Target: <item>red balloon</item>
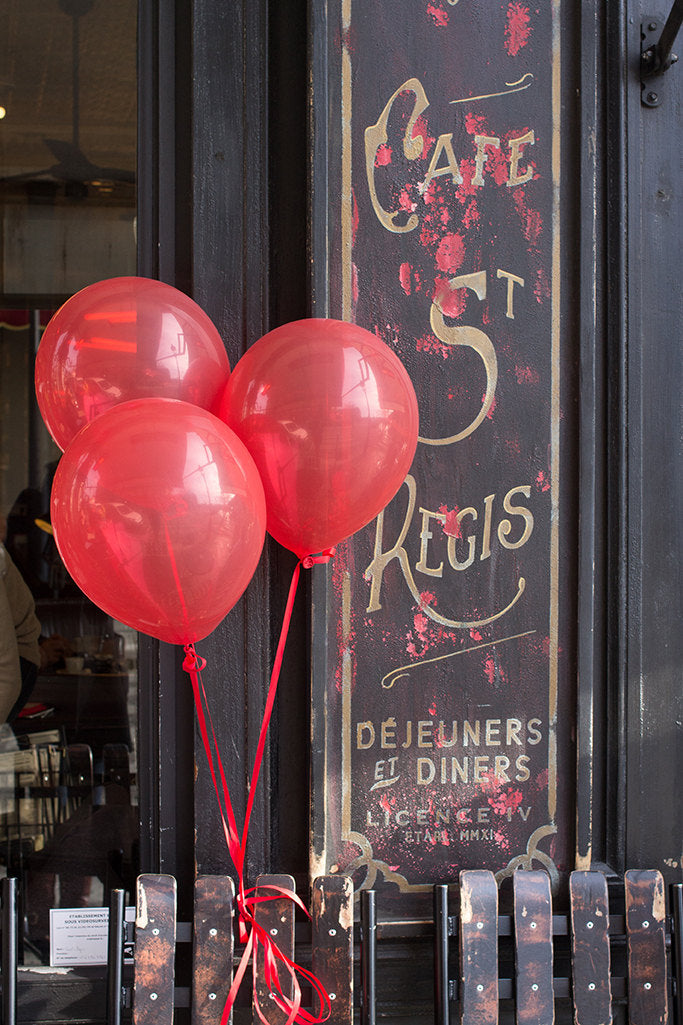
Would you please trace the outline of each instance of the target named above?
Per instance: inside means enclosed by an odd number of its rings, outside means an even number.
[[[373,519],[397,492],[411,464],[417,444],[419,407],[408,373],[392,350],[373,334],[356,325],[334,320],[310,319],[286,324],[258,339],[237,364],[226,387],[219,414],[243,440],[259,470],[266,494],[267,530],[282,544],[301,557],[329,549]]]
[[[103,414],[81,431],[62,456],[53,482],[51,510],[55,541],[67,570],[86,595],[113,618],[166,642],[183,644],[203,639],[217,626],[243,593],[257,566],[265,536],[265,500],[258,472],[244,445],[224,423],[203,409],[172,399],[141,399],[125,403]]]
[[[189,297],[166,283],[140,277],[120,277],[97,282],[76,293],[53,315],[43,334],[36,358],[35,379],[38,404],[46,426],[63,451],[81,427],[114,406],[128,400],[145,397],[163,397],[183,400],[215,412],[231,369],[221,336],[205,312]]]

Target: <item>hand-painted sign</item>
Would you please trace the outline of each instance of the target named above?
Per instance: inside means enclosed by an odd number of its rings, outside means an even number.
[[[560,99],[559,2],[533,7],[517,0],[486,5],[446,0],[400,6],[384,0],[342,3],[340,73],[339,225],[332,262],[331,313],[375,331],[405,360],[420,403],[421,438],[414,464],[399,493],[380,516],[339,550],[328,581],[326,665],[315,664],[314,749],[324,737],[320,756],[314,759],[314,869],[353,872],[358,886],[391,883],[406,891],[456,874],[463,867],[486,867],[502,875],[535,860],[556,876],[571,846],[571,699],[560,654],[561,555],[560,410]]]

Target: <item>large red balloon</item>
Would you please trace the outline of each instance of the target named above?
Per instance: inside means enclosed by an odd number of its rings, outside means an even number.
[[[243,593],[257,566],[265,536],[265,500],[258,472],[244,445],[224,423],[203,409],[172,399],[141,399],[125,403],[103,414],[80,432],[61,458],[53,483],[51,509],[55,539],[66,568],[89,599],[117,620],[163,641],[184,644],[202,639],[216,627]]]
[[[97,282],[76,293],[55,313],[43,333],[36,360],[35,379],[38,404],[47,428],[61,449],[65,449],[81,427],[117,404],[140,397],[163,397],[183,400],[215,412],[230,371],[226,350],[217,330],[205,312],[184,293],[160,281],[138,277],[120,277]]]
[[[260,471],[266,496],[268,530],[278,541],[301,557],[328,549],[362,527],[381,511],[398,490],[411,464],[417,444],[418,410],[414,389],[405,368],[390,348],[373,334],[356,325],[334,320],[312,319],[285,324],[259,339],[238,362],[226,387],[219,414],[243,440]]]

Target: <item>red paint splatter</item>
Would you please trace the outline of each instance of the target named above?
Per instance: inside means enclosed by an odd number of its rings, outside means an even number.
[[[406,295],[411,295],[412,289],[411,279],[412,265],[409,263],[405,262],[400,265],[399,274],[400,283],[403,290]]]
[[[481,633],[477,629],[471,628],[469,632],[472,640],[477,641],[482,641],[483,638]]]
[[[415,139],[421,136],[423,140],[423,147],[421,155],[421,159],[426,160],[434,142],[436,138],[428,134],[428,126],[427,121],[424,115],[420,115],[416,121],[413,129],[411,137]]]
[[[495,662],[492,655],[488,655],[484,660],[484,671],[490,684],[493,685],[495,678]]]
[[[437,603],[435,594],[431,592],[427,591],[420,592],[420,606],[423,608],[431,605],[436,606]]]
[[[449,347],[443,343],[433,335],[426,335],[416,340],[416,350],[432,354],[440,354],[444,360],[449,357]]]
[[[527,44],[531,30],[529,8],[516,0],[508,5],[507,16],[507,24],[505,30],[505,46],[509,56],[515,56]]]
[[[540,304],[550,296],[550,286],[544,269],[540,267],[537,271],[537,279],[533,289],[536,300]]]
[[[540,470],[536,477],[535,482],[537,487],[543,492],[545,492],[549,490],[551,486],[550,482],[546,474],[543,470]]]
[[[450,510],[445,505],[441,505],[438,511],[444,514],[444,520],[442,524],[443,533],[459,539],[462,535],[462,530],[460,522],[458,520],[458,513],[459,511],[457,506]]]
[[[463,204],[467,202],[469,198],[474,197],[477,193],[478,186],[471,184],[476,172],[476,168],[474,159],[470,160],[463,158],[459,163],[459,167],[463,181],[458,187],[455,194],[457,199]]]
[[[358,273],[358,269],[355,263],[352,266],[352,301],[354,305],[357,303],[359,294]]]
[[[432,716],[436,716],[437,712],[435,703],[431,703],[433,704],[428,708],[428,713]]]
[[[465,119],[465,128],[468,133],[474,135],[480,134],[487,135],[489,134],[485,115],[479,114],[467,113]]]
[[[515,373],[518,384],[539,384],[540,380],[540,375],[537,370],[527,365],[523,366],[517,365],[515,367]]]
[[[476,202],[473,198],[468,205],[463,215],[462,220],[463,225],[468,229],[470,229],[474,226],[479,224],[480,220],[480,213]]]
[[[508,810],[514,813],[521,804],[524,796],[520,790],[508,790],[500,793],[494,798],[489,798],[488,802],[495,814],[503,816],[508,814]]]
[[[427,11],[436,25],[440,27],[448,26],[449,18],[448,12],[431,4],[427,4]]]
[[[380,145],[375,156],[375,166],[386,166],[390,164],[392,160],[392,149],[386,142],[385,144]]]
[[[465,249],[463,237],[456,233],[451,233],[443,236],[438,245],[435,257],[435,261],[439,270],[448,273],[454,273],[463,263],[465,256]]]
[[[522,228],[525,238],[532,244],[536,243],[542,229],[543,223],[540,213],[527,207],[524,190],[518,187],[513,194],[514,204],[517,212],[522,222]]]
[[[497,400],[494,394],[494,396],[491,405],[486,414],[488,419],[492,420],[493,418],[497,403]],[[482,406],[486,398],[485,393],[482,397]]]
[[[411,197],[409,190],[413,186],[406,186],[400,193],[398,202],[399,208],[404,212],[411,213],[415,211],[417,204]]]
[[[465,288],[451,289],[447,278],[436,276],[434,284],[435,285],[432,300],[442,312],[445,317],[453,318],[457,318],[461,316],[465,310],[467,299],[467,293]]]

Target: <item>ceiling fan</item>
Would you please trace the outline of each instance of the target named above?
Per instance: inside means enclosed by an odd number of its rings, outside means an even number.
[[[72,137],[70,141],[48,138],[42,139],[57,162],[41,171],[21,173],[0,179],[0,184],[4,193],[19,191],[35,198],[49,198],[61,192],[69,198],[86,198],[92,192],[103,194],[115,194],[119,197],[134,195],[135,173],[124,169],[101,166],[92,163],[80,147],[79,130],[80,96],[79,69],[79,19],[90,12],[96,0],[58,0],[60,9],[72,19]]]

